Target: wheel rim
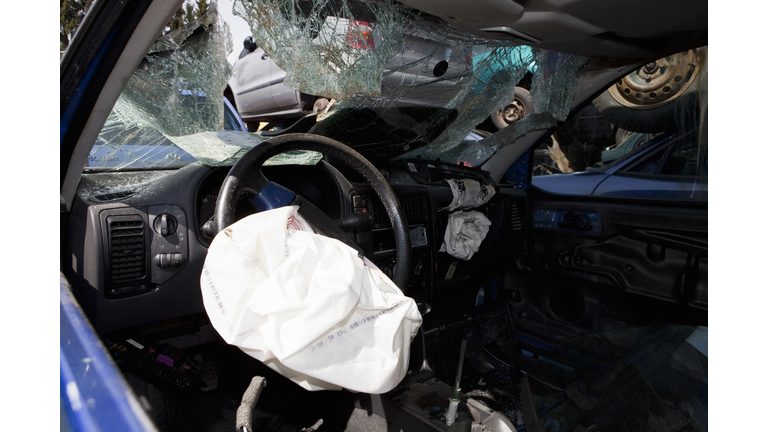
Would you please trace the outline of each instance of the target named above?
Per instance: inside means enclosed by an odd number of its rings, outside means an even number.
[[[317,99],[313,105],[313,112],[318,113],[319,113],[325,110],[325,108],[329,105],[329,101],[328,100],[324,98],[319,98],[321,99]]]
[[[624,106],[639,109],[654,107],[671,102],[685,92],[697,76],[700,69],[698,60],[699,50],[695,49],[669,56],[647,64],[628,75],[613,86],[609,90],[616,100]]]
[[[502,117],[506,123],[510,124],[522,118],[526,115],[525,108],[521,101],[517,97],[513,102],[502,109]]]

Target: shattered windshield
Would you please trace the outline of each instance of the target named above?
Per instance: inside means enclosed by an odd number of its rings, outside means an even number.
[[[513,40],[483,39],[464,32],[439,19],[394,1],[323,0],[236,0],[232,12],[249,23],[255,44],[285,73],[284,85],[302,94],[325,98],[331,103],[316,115],[308,132],[331,137],[354,148],[365,156],[386,160],[419,157],[478,166],[500,149],[528,132],[550,128],[567,117],[579,74],[588,59],[519,45]],[[205,15],[158,39],[126,86],[91,152],[86,170],[100,170],[176,168],[197,161],[213,166],[233,165],[247,150],[267,139],[269,134],[228,126],[226,106],[221,99],[233,71],[226,59],[233,46],[227,23],[220,18],[214,1]],[[533,107],[525,117],[483,140],[470,139],[473,129],[514,98],[516,85],[527,75]],[[300,155],[300,163],[314,163],[319,157]]]
[[[113,109],[90,154],[86,168],[134,169],[139,168],[176,168],[198,160],[209,165],[232,164],[249,148],[258,143],[257,137],[235,130],[231,122],[226,122],[222,97],[231,69],[225,58],[233,47],[227,24],[219,18],[216,5],[212,4],[204,15],[186,25],[159,38],[131,77]]]

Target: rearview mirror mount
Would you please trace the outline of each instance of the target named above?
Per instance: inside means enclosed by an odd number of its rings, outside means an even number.
[[[243,45],[245,50],[249,52],[253,52],[254,50],[258,48],[258,46],[253,38],[253,36],[247,36],[244,40]]]

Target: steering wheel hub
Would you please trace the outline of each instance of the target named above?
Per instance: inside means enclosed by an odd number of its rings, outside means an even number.
[[[314,205],[291,191],[266,179],[260,168],[270,158],[281,153],[297,150],[311,150],[330,155],[365,178],[381,200],[388,215],[395,235],[397,264],[392,279],[402,290],[406,289],[411,266],[411,253],[410,234],[402,208],[392,188],[377,169],[360,154],[347,146],[332,139],[317,135],[303,134],[284,134],[261,143],[246,153],[232,168],[223,183],[217,200],[214,216],[213,230],[216,234],[228,226],[235,222],[235,210],[238,199],[244,194],[252,198],[256,212],[286,205],[299,205],[299,212],[318,233],[349,244],[345,234],[338,225]]]

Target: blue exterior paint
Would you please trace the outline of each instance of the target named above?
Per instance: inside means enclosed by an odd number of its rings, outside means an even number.
[[[126,382],[90,324],[71,292],[67,281],[61,275],[60,284],[60,397],[63,408],[62,423],[66,420],[72,431],[112,431],[116,432],[155,431],[156,429],[147,415],[141,408],[135,395]]]
[[[83,90],[89,86],[90,82],[94,75],[97,68],[101,62],[108,48],[117,32],[117,29],[113,29],[109,34],[82,78],[76,91],[71,98],[67,107],[60,119],[60,146],[63,141],[75,112],[78,108],[83,95]]]
[[[704,202],[708,200],[708,185],[705,177],[639,174],[628,171],[634,166],[653,156],[655,152],[674,145],[689,134],[672,133],[655,139],[647,144],[636,147],[632,151],[614,160],[603,167],[580,172],[564,174],[533,176],[531,180],[532,186],[556,195],[595,196],[638,199],[689,201],[699,201]],[[512,167],[507,174],[509,178]]]
[[[505,172],[504,179],[508,182],[513,183],[516,187],[525,190],[527,190],[529,184],[531,159],[531,152],[526,152]]]

